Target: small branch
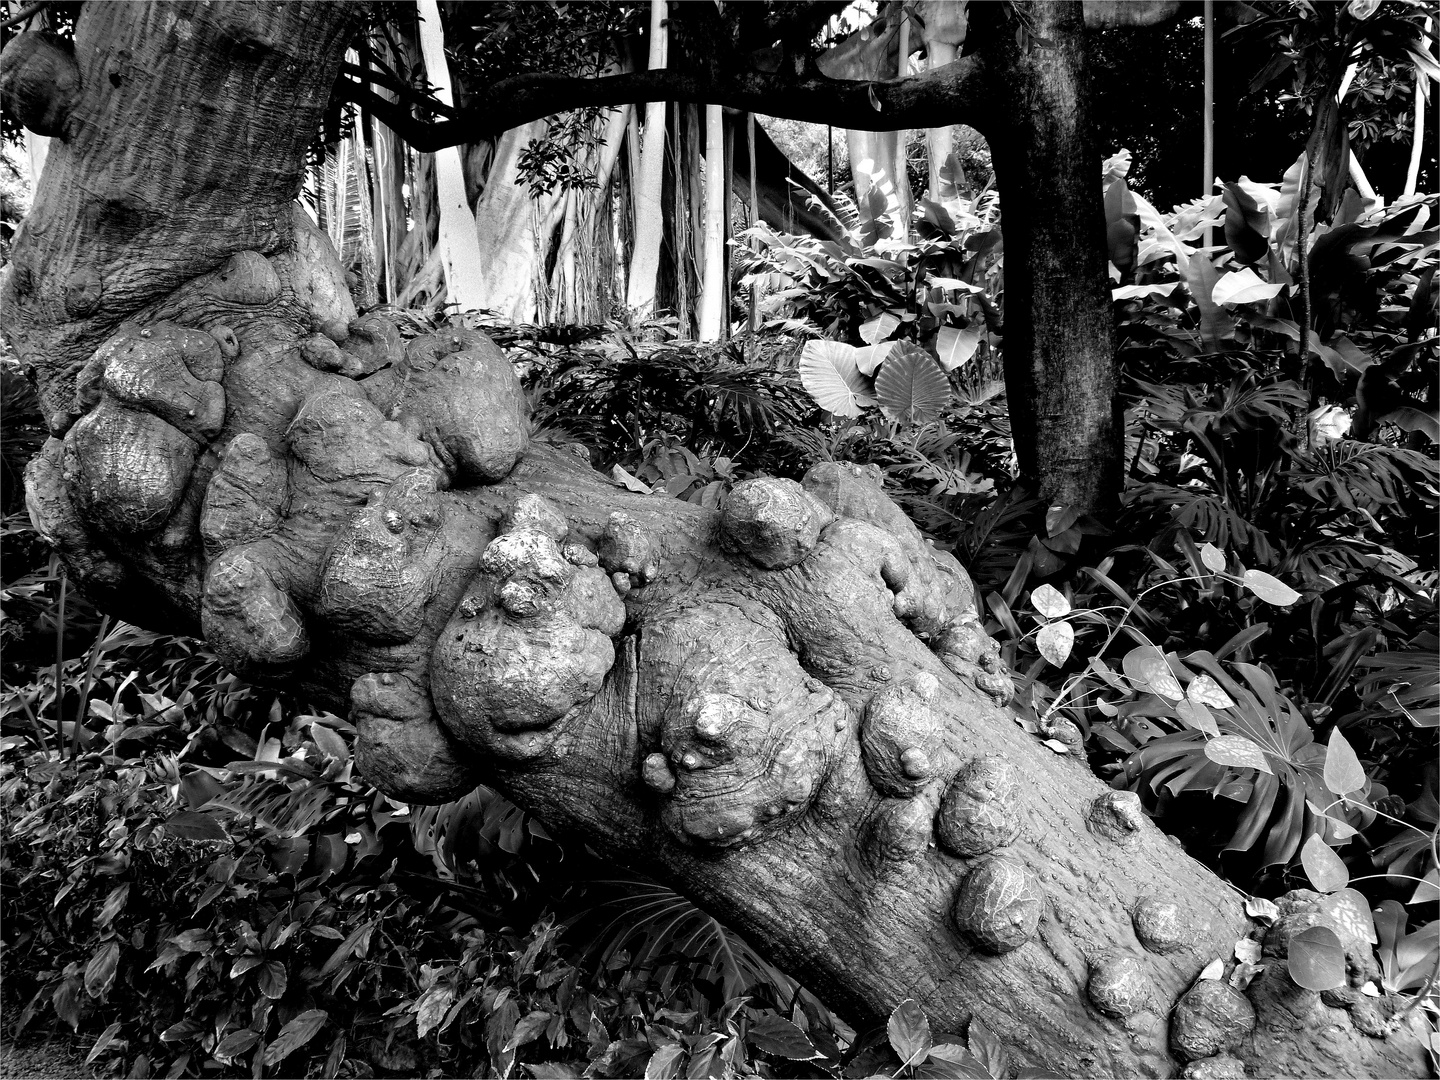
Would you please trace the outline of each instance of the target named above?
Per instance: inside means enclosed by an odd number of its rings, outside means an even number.
[[[49,0],[40,0],[40,2],[30,4],[22,8],[14,15],[0,22],[0,29],[4,29],[24,23],[48,6]]]
[[[418,106],[450,119],[458,119],[461,115],[459,110],[444,104],[433,97],[418,93],[413,86],[383,71],[345,62],[341,66],[342,73],[353,76],[371,84],[381,86],[399,95],[402,103]]]

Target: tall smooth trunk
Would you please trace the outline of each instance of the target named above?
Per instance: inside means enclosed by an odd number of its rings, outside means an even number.
[[[722,335],[725,288],[725,158],[723,110],[719,105],[706,106],[705,188],[704,193],[705,206],[703,250],[704,268],[699,307],[699,341],[719,341]]]
[[[666,102],[651,102],[646,105],[639,179],[634,189],[635,205],[634,245],[628,278],[627,307],[641,317],[654,312],[665,215],[662,196],[666,141]],[[666,66],[667,29],[665,23],[667,0],[651,0],[650,25],[649,70],[661,69]]]
[[[449,301],[464,311],[487,307],[489,299],[484,288],[485,261],[477,239],[473,214],[466,194],[463,171],[458,148],[448,147],[435,154],[436,179],[440,221],[439,243]],[[445,55],[445,39],[436,0],[416,0],[421,17],[420,42],[428,79],[438,100],[445,105],[453,105],[448,61]]]

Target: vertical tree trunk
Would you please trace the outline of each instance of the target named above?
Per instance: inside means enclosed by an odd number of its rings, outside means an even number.
[[[706,140],[705,152],[704,227],[703,250],[704,269],[701,290],[698,341],[719,341],[721,337],[725,288],[725,259],[724,250],[725,228],[725,155],[723,109],[717,105],[706,106],[705,120]]]
[[[361,771],[399,799],[442,802],[485,777],[554,827],[578,831],[601,853],[672,881],[863,1025],[914,996],[943,1031],[980,1019],[1025,1063],[1066,1075],[1170,1076],[1178,1056],[1203,1059],[1193,1076],[1253,1075],[1418,1075],[1425,1065],[1416,1017],[1390,1018],[1393,1002],[1301,992],[1284,972],[1288,932],[1316,920],[1349,933],[1313,894],[1286,897],[1287,917],[1265,936],[1269,968],[1245,995],[1194,976],[1252,929],[1236,892],[1169,842],[1125,794],[1024,734],[1004,706],[1014,687],[979,623],[972,586],[958,563],[928,547],[867,471],[826,462],[799,483],[769,478],[739,484],[719,511],[624,491],[557,449],[528,445],[521,392],[511,364],[484,336],[454,328],[406,342],[382,316],[355,317],[327,240],[293,211],[304,161],[356,10],[343,5],[86,5],[75,36],[82,86],[2,285],[6,336],[37,375],[54,435],[26,473],[30,513],[88,589],[137,622],[203,630],[231,666],[351,710]],[[1354,978],[1373,978],[1369,944],[1350,942]],[[176,109],[183,88],[203,88],[214,109]]]
[[[664,218],[662,195],[666,142],[666,102],[651,102],[646,105],[643,138],[638,181],[635,185],[635,221],[633,249],[627,289],[627,308],[641,316],[651,314],[655,306]],[[651,0],[650,25],[649,69],[660,69],[666,67],[666,47],[668,32],[666,26],[667,0]]]
[[[483,286],[486,264],[476,235],[475,220],[467,197],[458,148],[450,147],[439,151],[435,156],[439,226],[439,243],[448,299],[462,310],[473,310],[487,306],[488,298]],[[453,105],[448,61],[446,57],[443,29],[436,0],[417,0],[421,19],[419,34],[428,79],[438,100],[445,105]]]
[[[995,72],[990,88],[996,116],[987,129],[1003,204],[1006,306],[1004,357],[1012,429],[1022,471],[1036,482],[1043,499],[1088,511],[1105,508],[1121,490],[1120,449],[1122,422],[1117,398],[1098,155],[1092,142],[1081,5],[1060,0],[1037,0],[1022,7],[1034,18],[1023,46],[1015,42],[1013,27],[995,28],[999,43],[986,60]]]

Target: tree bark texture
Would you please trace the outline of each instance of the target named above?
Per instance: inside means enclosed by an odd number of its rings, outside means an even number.
[[[883,493],[876,470],[826,463],[798,482],[763,478],[738,485],[720,512],[618,489],[565,450],[530,443],[519,385],[505,356],[481,334],[458,329],[405,341],[382,316],[357,318],[329,243],[293,210],[305,154],[352,26],[346,5],[86,4],[75,36],[80,84],[3,285],[6,334],[39,380],[54,436],[27,472],[30,513],[84,586],[125,617],[171,630],[200,629],[234,669],[349,705],[363,773],[399,799],[446,801],[484,778],[556,828],[578,831],[600,852],[669,881],[755,941],[843,1013],[866,1024],[913,996],[944,1031],[979,1017],[1025,1062],[1068,1076],[1141,1076],[1198,1075],[1421,1075],[1418,1017],[1392,1019],[1393,1002],[1303,992],[1283,972],[1287,934],[1319,920],[1347,932],[1315,895],[1291,894],[1265,942],[1274,962],[1245,995],[1195,975],[1251,928],[1239,894],[1169,841],[1141,812],[1138,796],[1105,788],[1082,765],[1026,736],[1005,707],[1011,680],[981,628],[969,579],[951,557],[934,551]],[[1361,982],[1378,971],[1368,944],[1350,939],[1353,974]]]
[[[1079,5],[1058,0],[1039,0],[1016,9],[1031,20],[1022,44],[1008,27],[995,33],[996,45],[982,60],[991,77],[985,80],[993,114],[982,130],[990,143],[1003,209],[1006,305],[1004,360],[1012,429],[1022,471],[1037,481],[1040,493],[1050,503],[1096,510],[1113,501],[1121,488],[1120,442],[1123,425],[1118,404],[1103,213],[1099,192],[1099,158],[1093,143],[1084,53],[1084,32]]]

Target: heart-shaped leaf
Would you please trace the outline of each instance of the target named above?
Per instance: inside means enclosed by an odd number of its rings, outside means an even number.
[[[856,366],[855,349],[846,343],[826,340],[807,341],[802,351],[799,367],[802,385],[821,409],[840,417],[858,417],[863,407],[875,404],[869,385]]]
[[[1326,926],[1311,926],[1296,933],[1290,939],[1287,958],[1288,971],[1293,981],[1304,988],[1317,991],[1331,990],[1344,985],[1346,975],[1345,952],[1340,939],[1332,929]]]
[[[1071,611],[1071,606],[1068,600],[1059,591],[1049,584],[1042,584],[1033,591],[1031,597],[1032,606],[1041,614],[1051,619],[1058,618],[1067,614]]]
[[[1073,648],[1074,640],[1074,632],[1070,622],[1049,622],[1039,630],[1036,640],[1037,647],[1043,658],[1055,667],[1062,666],[1068,658]]]
[[[1252,569],[1245,572],[1242,581],[1243,585],[1263,601],[1278,606],[1289,606],[1301,598],[1300,594],[1270,574]]]
[[[1217,682],[1217,681],[1207,674],[1202,674],[1191,680],[1185,693],[1191,702],[1213,708],[1234,708],[1235,702]]]
[[[1161,651],[1151,644],[1134,648],[1123,658],[1122,665],[1126,674],[1136,685],[1138,689],[1147,689],[1170,701],[1177,701],[1185,696],[1184,692]]]
[[[875,381],[875,395],[886,418],[901,425],[918,425],[937,419],[952,395],[950,384],[934,360],[922,350],[903,341],[897,346],[879,372]]]
[[[1226,569],[1226,558],[1223,552],[1212,543],[1206,542],[1200,549],[1201,562],[1210,570],[1217,573],[1222,572]]]
[[[1345,888],[1349,881],[1348,870],[1343,862],[1319,835],[1312,834],[1303,845],[1301,851],[1301,863],[1311,884],[1320,892],[1329,893]]]
[[[980,332],[970,328],[941,327],[937,332],[935,345],[940,364],[947,373],[952,371],[969,361],[976,351],[981,340]]]
[[[1261,747],[1251,740],[1242,735],[1221,735],[1206,742],[1204,749],[1206,757],[1217,764],[1256,769],[1264,773],[1274,774]]]
[[[1182,700],[1175,705],[1177,716],[1188,726],[1212,736],[1220,736],[1220,731],[1217,721],[1204,704],[1189,700]]]
[[[1362,789],[1366,782],[1366,773],[1354,751],[1338,727],[1332,730],[1328,743],[1323,773],[1326,788],[1334,794],[1342,796]]]
[[[885,311],[875,317],[861,324],[859,328],[859,337],[870,346],[885,341],[900,324],[901,320],[895,314]]]

